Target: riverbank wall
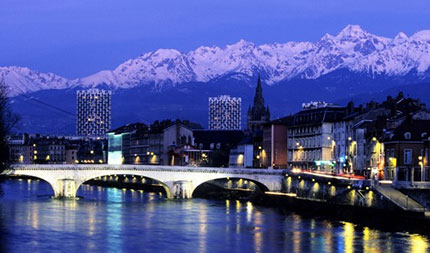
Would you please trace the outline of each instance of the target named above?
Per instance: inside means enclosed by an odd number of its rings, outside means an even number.
[[[291,175],[287,174],[285,179],[284,186],[286,196],[301,200],[314,201],[320,203],[322,202],[330,204],[342,205],[360,207],[365,207],[375,209],[398,211],[399,207],[383,196],[379,192],[375,190],[370,181],[366,180],[359,180],[336,177],[330,177],[322,175],[300,173]]]
[[[278,194],[279,197],[283,195],[287,199],[297,200],[297,203],[305,202],[313,203],[324,206],[331,205],[337,207],[359,207],[360,209],[367,208],[373,211],[382,211],[386,213],[398,213],[412,217],[418,217],[425,216],[425,206],[422,206],[412,198],[407,196],[388,185],[383,186],[374,183],[370,180],[361,180],[353,178],[347,178],[307,173],[294,173],[285,175],[285,179],[283,193]],[[276,193],[270,194],[267,195],[276,195]]]

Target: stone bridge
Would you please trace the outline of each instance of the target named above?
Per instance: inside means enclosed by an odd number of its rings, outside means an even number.
[[[158,181],[162,185],[166,192],[168,198],[178,198],[180,199],[191,198],[195,189],[200,185],[206,182],[218,179],[235,178],[247,180],[253,182],[263,191],[281,191],[283,181],[285,172],[281,170],[230,168],[191,167],[169,166],[137,165],[108,165],[104,164],[96,165],[55,165],[15,164],[2,173],[7,175],[24,176],[30,176],[38,178],[48,182],[52,187],[54,191],[55,197],[64,198],[71,198],[76,197],[76,193],[80,186],[87,181],[104,176],[121,175],[140,176]]]

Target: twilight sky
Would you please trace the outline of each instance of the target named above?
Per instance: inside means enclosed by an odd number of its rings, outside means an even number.
[[[316,41],[326,33],[336,34],[348,24],[358,24],[371,33],[392,38],[401,30],[409,36],[420,30],[430,29],[430,0],[268,0],[264,1],[250,0],[80,0],[36,0],[0,0],[0,66],[19,65],[45,72],[52,72],[68,78],[83,77],[104,69],[112,69],[127,59],[133,58],[145,52],[161,48],[175,48],[185,52],[203,45],[210,46],[214,45],[223,46],[234,43],[241,38],[258,44],[291,41]]]

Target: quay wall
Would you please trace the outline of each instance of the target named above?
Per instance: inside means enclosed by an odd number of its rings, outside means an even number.
[[[393,211],[398,211],[402,209],[383,196],[377,191],[373,189],[371,182],[367,180],[343,179],[339,178],[305,174],[298,173],[298,174],[289,175],[287,174],[283,183],[284,192],[289,194],[295,198],[300,200],[322,202],[329,204],[344,206],[352,206]]]

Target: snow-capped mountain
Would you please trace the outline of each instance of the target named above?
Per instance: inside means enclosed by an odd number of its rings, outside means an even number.
[[[15,66],[11,67],[0,67],[0,81],[3,81],[8,87],[8,91],[11,96],[40,90],[51,89],[63,89],[71,87],[72,83],[71,81],[65,78],[59,76],[52,73],[43,73],[39,72],[23,67],[18,67]]]
[[[388,77],[405,75],[414,70],[419,78],[426,78],[430,76],[430,31],[421,31],[409,37],[403,33],[399,33],[394,39],[380,37],[367,32],[357,25],[348,25],[338,35],[334,36],[327,34],[315,43],[307,42],[293,42],[258,45],[242,40],[235,44],[229,45],[224,48],[215,47],[202,47],[184,54],[174,49],[162,49],[144,54],[135,59],[128,60],[111,71],[103,71],[77,81],[86,87],[92,87],[104,84],[114,88],[127,88],[149,83],[160,85],[168,83],[173,85],[190,82],[207,82],[228,75],[253,76],[257,73],[261,73],[264,81],[271,85],[283,80],[289,80],[294,78],[307,79],[315,79],[339,69],[348,69],[349,71],[363,73],[371,76],[384,75]]]
[[[318,42],[293,42],[258,45],[242,40],[234,44],[221,48],[216,46],[210,47],[201,47],[189,52],[185,53],[172,49],[160,49],[156,51],[146,53],[136,58],[126,61],[113,70],[105,70],[89,76],[74,80],[69,80],[50,74],[37,73],[24,68],[0,68],[0,74],[15,93],[34,91],[40,89],[58,89],[76,86],[81,86],[87,88],[101,86],[113,88],[130,88],[142,85],[151,85],[157,90],[163,87],[192,82],[209,82],[225,77],[238,79],[246,81],[260,73],[265,84],[272,85],[285,80],[300,79],[317,79],[335,71],[342,69],[372,78],[381,77],[389,78],[413,75],[416,80],[430,79],[430,30],[418,32],[409,37],[403,33],[399,33],[394,39],[377,36],[369,33],[356,25],[348,25],[336,36],[326,34]]]

